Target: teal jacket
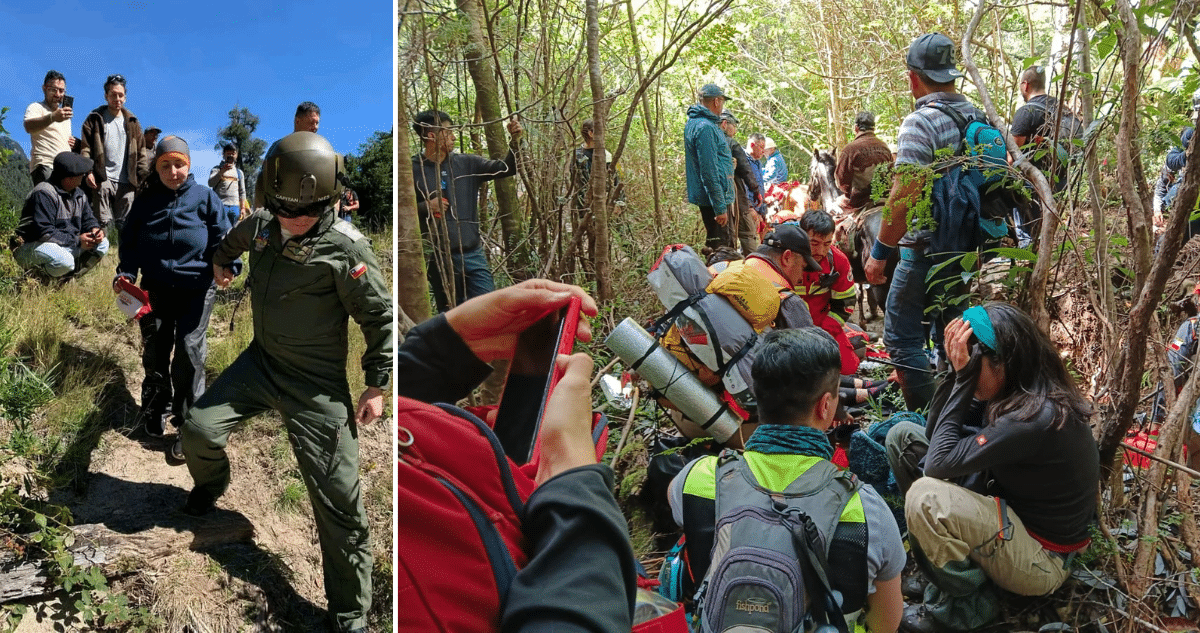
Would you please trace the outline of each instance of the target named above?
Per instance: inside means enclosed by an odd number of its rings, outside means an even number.
[[[722,215],[735,200],[733,176],[734,166],[732,155],[724,133],[718,126],[719,117],[702,105],[696,104],[688,108],[688,120],[684,129],[685,159],[688,202],[695,205],[711,207],[716,215]]]
[[[278,220],[262,209],[240,223],[224,237],[213,257],[213,264],[227,267],[244,252],[249,251],[248,277],[254,321],[254,342],[260,346],[281,378],[296,377],[334,389],[345,390],[349,341],[348,322],[351,318],[360,326],[366,345],[361,364],[367,386],[385,387],[390,379],[393,355],[393,312],[390,292],[371,247],[370,241],[348,223],[340,221],[332,211],[327,211],[306,235],[283,241]]]

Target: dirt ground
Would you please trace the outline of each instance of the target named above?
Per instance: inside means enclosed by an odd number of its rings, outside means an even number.
[[[182,547],[172,554],[127,562],[128,575],[109,579],[116,592],[127,594],[132,604],[146,607],[163,622],[163,631],[223,632],[228,631],[327,631],[320,553],[310,507],[280,419],[274,414],[253,419],[233,434],[228,445],[233,479],[228,491],[217,503],[217,512],[197,519],[179,512],[193,484],[185,465],[168,459],[166,453],[175,436],[152,438],[134,424],[142,376],[139,344],[131,332],[117,356],[125,383],[112,385],[104,406],[110,423],[90,448],[90,465],[73,489],[50,491],[50,500],[69,507],[77,525],[99,523],[116,532],[133,536],[165,527],[182,534],[203,527],[203,522],[243,518],[253,525],[253,539],[195,551]],[[364,499],[371,520],[373,552],[385,570],[391,567],[391,447],[390,422],[385,419],[360,429],[360,457]],[[16,630],[22,633],[61,631],[61,619],[71,614],[53,600],[35,604]],[[391,586],[376,587],[376,602],[389,614]]]

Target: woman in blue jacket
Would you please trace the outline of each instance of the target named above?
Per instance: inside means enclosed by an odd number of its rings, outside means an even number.
[[[142,289],[148,294],[152,311],[140,319],[143,342],[143,366],[145,371],[139,417],[149,436],[162,437],[169,419],[179,428],[188,410],[205,389],[206,330],[216,295],[211,258],[222,236],[230,229],[221,200],[211,189],[197,182],[190,173],[190,154],[186,141],[176,136],[167,136],[156,145],[154,171],[145,190],[136,197],[120,235],[118,275],[136,283],[140,273]],[[171,449],[171,457],[182,462],[181,446],[177,440]]]

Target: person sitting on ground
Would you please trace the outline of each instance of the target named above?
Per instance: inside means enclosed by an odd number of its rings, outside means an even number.
[[[93,160],[65,150],[55,156],[49,177],[35,186],[25,200],[16,234],[17,241],[23,241],[13,252],[14,259],[23,269],[35,271],[53,278],[65,279],[85,272],[95,265],[107,252],[109,244],[80,185],[93,166]]]
[[[839,152],[835,175],[836,184],[843,194],[839,199],[839,206],[847,212],[854,213],[865,208],[873,201],[872,182],[876,171],[880,165],[890,165],[894,160],[890,148],[875,135],[875,116],[870,111],[858,112],[854,125],[855,138]]]
[[[564,374],[550,398],[541,429],[541,467],[538,474],[539,486],[529,499],[522,527],[531,549],[529,562],[517,573],[505,602],[500,628],[505,631],[555,631],[607,633],[631,629],[636,584],[626,522],[612,494],[613,470],[596,462],[591,432],[592,412],[589,383],[593,361],[584,353],[558,357]],[[454,402],[464,397],[491,372],[490,361],[512,358],[518,335],[548,311],[565,306],[573,296],[582,299],[582,314],[596,316],[596,302],[578,287],[537,278],[472,299],[411,329],[400,346],[396,380],[398,396],[428,402]],[[579,341],[591,341],[591,331],[587,319],[579,319],[576,334]]]
[[[1174,378],[1174,387],[1176,395],[1181,391],[1193,367],[1200,341],[1200,317],[1191,316],[1181,324],[1167,350],[1167,354]],[[1185,442],[1188,454],[1187,465],[1194,469],[1200,469],[1200,397],[1198,397],[1185,428]],[[1196,284],[1190,300],[1200,302],[1200,284]],[[1156,398],[1156,408],[1162,397]]]
[[[912,551],[932,587],[925,592],[926,603],[906,609],[904,628],[911,631],[968,630],[985,625],[997,615],[999,607],[992,585],[1020,595],[1037,596],[1053,593],[1070,575],[1072,558],[1090,544],[1089,529],[1095,519],[1099,466],[1098,450],[1088,423],[1092,410],[1051,341],[1023,311],[1002,302],[973,307],[946,327],[946,348],[953,371],[939,386],[930,407],[927,428],[900,422],[889,432],[886,442],[889,460],[901,490],[907,489],[905,512]],[[951,481],[974,476],[965,487]]]
[[[836,408],[840,357],[837,344],[828,334],[816,328],[771,331],[757,351],[752,370],[761,426],[749,437],[743,457],[758,486],[777,493],[787,490],[813,468],[824,477],[821,489],[841,485],[835,478],[836,468],[829,460],[834,451],[825,434],[832,422]],[[852,628],[865,607],[861,621],[871,633],[896,632],[903,608],[899,579],[906,557],[896,520],[878,493],[868,485],[855,492],[837,519],[835,532],[820,534],[832,554],[837,551],[837,562],[826,569],[831,587],[843,595],[842,610]],[[675,520],[684,530],[691,578],[697,586],[709,571],[718,517],[716,513],[717,473],[721,457],[705,456],[688,463],[670,484],[669,502]],[[693,587],[684,587],[684,595],[690,595]],[[814,521],[821,510],[813,508]]]
[[[815,271],[806,271],[801,281],[794,289],[797,294],[805,299],[815,324],[831,334],[838,343],[841,351],[841,375],[852,375],[858,370],[859,359],[843,328],[853,311],[855,295],[855,284],[850,268],[849,258],[834,244],[835,223],[829,214],[821,210],[813,210],[805,213],[799,225],[807,234],[813,257],[821,268]]]
[[[176,136],[167,136],[155,147],[155,172],[147,181],[147,189],[136,198],[122,229],[114,290],[120,292],[117,279],[124,278],[133,284],[141,275],[141,286],[149,296],[151,312],[140,319],[145,377],[142,384],[139,418],[148,436],[162,437],[170,420],[178,429],[192,406],[205,390],[206,373],[207,329],[216,296],[212,257],[221,239],[231,228],[230,219],[220,197],[211,189],[197,182],[190,172],[190,154],[187,142]],[[178,440],[171,445],[170,455],[175,461],[183,462],[182,446]]]

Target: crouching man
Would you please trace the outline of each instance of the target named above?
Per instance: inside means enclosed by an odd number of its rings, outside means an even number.
[[[79,186],[94,165],[92,160],[70,152],[62,152],[55,156],[52,171],[48,179],[36,185],[25,200],[16,235],[23,243],[16,247],[13,253],[14,259],[22,268],[44,274],[52,278],[64,279],[85,272],[95,265],[107,252],[109,244],[93,213],[86,196]]]
[[[815,528],[812,542],[826,545],[820,554],[822,577],[832,591],[810,584],[804,588],[807,612],[840,630],[896,632],[903,611],[899,579],[906,557],[896,521],[879,494],[831,464],[833,449],[825,435],[837,409],[840,359],[838,345],[828,333],[812,327],[771,332],[757,351],[751,371],[761,424],[747,440],[743,456],[732,451],[691,461],[673,481],[668,494],[673,516],[684,529],[691,577],[702,588],[698,606],[704,630],[727,630],[730,625],[760,626],[757,630],[794,630],[795,621],[804,617],[783,604],[782,610],[770,607],[769,591],[737,583],[739,575],[765,578],[782,589],[777,598],[786,603],[799,599],[796,587],[783,587],[783,573],[763,573],[764,565],[745,567],[747,550],[753,554],[752,560],[801,561],[801,567],[813,567],[808,556],[792,543],[793,530],[779,531],[774,525],[802,520]],[[748,609],[720,603],[727,595],[761,608]],[[760,615],[792,613],[788,621],[762,620]],[[794,577],[816,578],[806,570]]]

